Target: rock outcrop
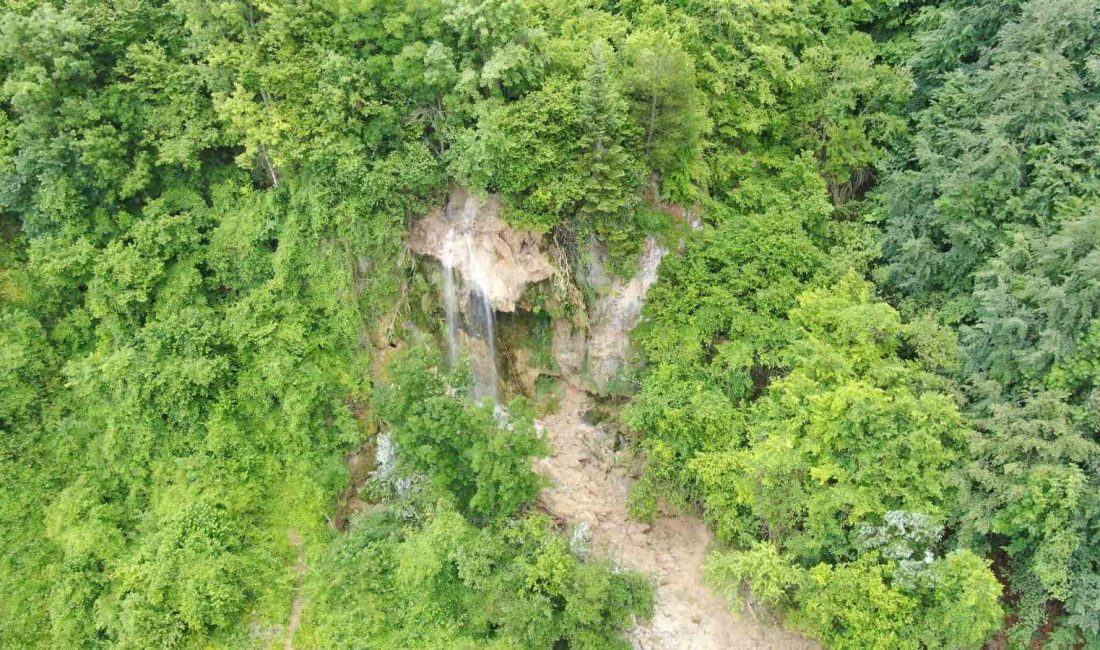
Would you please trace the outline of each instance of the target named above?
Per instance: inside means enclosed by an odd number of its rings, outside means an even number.
[[[591,381],[599,390],[605,390],[626,362],[630,344],[629,332],[639,323],[647,293],[657,279],[659,264],[668,250],[659,245],[653,237],[648,237],[639,265],[639,271],[629,280],[614,278],[608,290],[596,300],[591,313],[591,333],[587,348],[588,368]]]
[[[415,223],[410,233],[409,244],[414,253],[429,256],[450,264],[469,286],[477,286],[498,312],[514,312],[527,286],[550,278],[555,270],[540,248],[541,236],[535,232],[516,230],[501,219],[501,201],[495,194],[482,199],[460,187],[454,186],[445,207],[434,211]],[[469,254],[455,255],[448,247],[469,246]],[[456,230],[460,235],[458,241],[454,240]]]
[[[626,362],[630,344],[629,333],[639,323],[647,292],[656,280],[660,263],[667,251],[650,236],[646,242],[637,273],[630,279],[613,277],[606,272],[603,261],[607,255],[600,245],[594,243],[589,252],[589,266],[586,270],[587,280],[598,295],[590,310],[588,330],[580,328],[567,321],[559,320],[554,323],[552,345],[553,355],[564,375],[574,383],[604,393]]]
[[[576,325],[568,319],[558,318],[552,322],[552,355],[562,375],[576,385],[580,386],[580,378],[585,366],[587,343],[587,330]]]
[[[483,199],[455,185],[445,205],[422,218],[413,225],[408,241],[413,253],[434,258],[453,269],[469,291],[474,288],[499,312],[516,312],[527,286],[553,278],[557,270],[549,258],[545,240],[538,233],[514,229],[501,219],[501,199],[494,194]],[[651,237],[646,240],[637,273],[630,279],[615,277],[605,270],[606,250],[598,243],[593,243],[587,254],[588,266],[584,270],[585,280],[595,293],[595,299],[588,307],[587,317],[575,321],[564,318],[555,318],[552,328],[552,353],[561,376],[574,386],[605,393],[626,362],[630,345],[629,333],[640,321],[647,292],[656,280],[659,265],[667,251]]]

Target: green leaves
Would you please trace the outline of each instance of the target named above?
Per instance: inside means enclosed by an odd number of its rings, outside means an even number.
[[[1077,345],[1087,337],[1095,317],[1100,313],[1100,211],[1095,209],[1079,218],[1068,221],[1053,235],[1045,237],[1033,231],[1019,232],[976,278],[977,323],[963,329],[963,339],[973,372],[993,378],[1007,388],[1038,387],[1053,368],[1077,356]],[[1071,380],[1066,387],[1073,392],[1086,393],[1097,381],[1085,373],[1057,373],[1057,377]]]
[[[34,416],[33,410],[44,396],[56,361],[55,355],[46,337],[46,333],[39,322],[24,312],[6,310],[0,313],[0,383],[5,387],[0,400],[0,430],[5,431],[3,453],[10,453],[6,447],[16,441],[10,432],[16,424]]]
[[[1024,606],[1036,598],[1040,604],[1048,598],[1077,600],[1097,573],[1095,567],[1076,558],[1088,555],[1088,532],[1098,515],[1089,487],[1100,453],[1100,448],[1076,425],[1072,410],[1057,393],[1041,393],[1029,396],[1019,403],[996,400],[978,410],[977,431],[971,436],[971,460],[966,469],[966,483],[960,505],[963,538],[979,542],[988,540],[1006,552],[1019,575],[1013,578],[1025,595]],[[1032,629],[1017,631],[1026,639]]]
[[[318,559],[309,581],[310,601],[318,606],[307,611],[300,639],[313,648],[356,644],[369,648],[406,647],[502,647],[549,648],[558,643],[597,648],[628,648],[618,632],[635,616],[648,616],[654,604],[648,581],[636,573],[612,571],[607,564],[579,562],[570,552],[562,536],[554,531],[545,515],[533,514],[478,530],[442,501],[434,507],[423,527],[399,529],[390,512],[366,517]]]
[[[949,358],[950,337],[941,337],[929,323],[907,325],[893,308],[874,300],[870,285],[850,272],[831,287],[803,290],[785,314],[769,313],[769,303],[749,284],[743,293],[745,319],[756,317],[761,335],[784,334],[771,349],[741,332],[740,347],[766,349],[774,370],[731,396],[702,384],[699,360],[686,345],[650,372],[639,396],[626,412],[626,423],[647,432],[647,480],[667,481],[702,502],[708,522],[721,540],[741,550],[718,551],[707,564],[708,578],[738,606],[740,588],[747,582],[753,604],[790,614],[790,620],[833,648],[899,648],[978,647],[1000,625],[1000,586],[985,562],[966,549],[942,556],[942,522],[954,512],[957,484],[955,472],[969,428],[954,398],[929,388],[937,384],[927,373]],[[757,257],[746,247],[742,267],[751,279],[754,266],[778,260]],[[702,286],[712,292],[739,286],[736,274]],[[759,239],[759,251],[781,250],[772,237]],[[746,356],[742,372],[755,381],[754,356]],[[734,348],[724,342],[711,360],[711,368]],[[675,265],[662,281],[683,278]],[[669,313],[668,325],[686,321],[682,307],[678,321]],[[780,270],[775,277],[791,279]]]
[[[398,356],[388,369],[393,382],[379,390],[374,404],[379,417],[390,425],[405,472],[425,473],[439,490],[454,497],[463,513],[482,519],[493,520],[511,515],[521,506],[530,503],[538,494],[540,482],[531,465],[533,457],[546,453],[546,445],[536,434],[533,421],[513,408],[514,415],[507,421],[498,420],[491,405],[473,405],[465,394],[470,379],[445,373],[440,352],[421,343]]]
[[[809,571],[809,578],[799,595],[800,607],[792,619],[833,648],[978,648],[1000,626],[1003,613],[999,603],[1002,588],[989,569],[989,563],[967,550],[955,551],[920,568],[913,583],[904,578],[905,567],[882,563],[871,553],[855,561],[836,565],[820,564]]]
[[[661,190],[663,195],[673,200],[685,202],[695,198],[698,190],[707,187],[706,169],[701,157],[704,138],[711,126],[703,110],[703,96],[696,87],[694,61],[674,36],[663,30],[638,30],[625,40],[623,52],[624,66],[623,83],[632,98],[634,118],[643,130],[643,158],[652,170],[661,175]]]
[[[855,562],[836,565],[819,564],[810,571],[807,588],[801,596],[802,602],[798,617],[798,623],[815,632],[828,647],[840,650],[905,648],[912,649],[921,647],[916,640],[905,633],[914,625],[913,612],[917,604],[914,597],[892,587],[889,582],[889,568],[877,563],[873,556],[864,556]]]
[[[577,104],[578,86],[572,81],[551,78],[541,88],[514,103],[483,103],[477,128],[465,134],[459,142],[457,156],[451,166],[453,173],[476,188],[502,192],[507,200],[505,216],[514,226],[546,232],[559,224],[573,210],[583,191],[583,177],[576,166],[583,129]]]
[[[748,583],[752,602],[779,611],[791,604],[793,595],[805,580],[804,571],[791,563],[790,559],[783,556],[773,544],[757,541],[748,550],[740,552],[719,552],[711,555],[704,567],[704,571],[709,583],[722,591],[735,613],[742,609],[740,593],[743,585]]]
[[[1097,313],[1097,165],[1095,138],[1084,135],[1098,130],[1094,42],[1090,41],[1100,19],[1095,1],[1066,0],[1057,2],[950,3],[926,12],[911,65],[920,86],[913,149],[899,155],[898,168],[882,191],[886,230],[883,242],[891,283],[922,305],[940,306],[940,320],[958,324],[965,364],[959,377],[972,386],[971,414],[976,421],[959,509],[964,541],[1005,552],[1016,621],[1009,635],[1013,644],[1024,645],[1037,635],[1051,635],[1052,645],[1080,634],[1092,641],[1095,625],[1080,627],[1081,615],[1048,621],[1048,613],[1061,608],[1052,601],[1084,603],[1099,570],[1085,549],[1098,509],[1086,495],[1095,491],[1096,374],[1093,324]]]
[[[543,518],[519,515],[540,489],[530,461],[545,451],[528,416],[500,417],[465,400],[465,383],[422,346],[402,356],[372,402],[371,351],[401,345],[417,293],[403,237],[410,217],[428,212],[453,178],[480,192],[500,192],[511,224],[550,235],[579,269],[591,247],[607,249],[607,269],[624,275],[649,234],[669,249],[636,336],[642,385],[623,417],[643,438],[648,467],[633,506],[652,514],[660,493],[702,504],[720,539],[742,548],[715,556],[711,576],[730,593],[748,580],[758,604],[791,609],[793,619],[834,647],[977,646],[996,626],[998,589],[984,561],[957,546],[1004,552],[1023,644],[1051,610],[1068,621],[1052,638],[1095,635],[1100,577],[1096,434],[1100,418],[1098,219],[1096,1],[906,3],[861,2],[456,0],[8,3],[0,23],[0,436],[0,591],[0,645],[22,647],[269,645],[282,641],[256,631],[285,616],[294,553],[283,540],[292,523],[320,563],[300,643],[320,647],[620,647],[619,628],[652,605],[640,578],[577,561]],[[408,472],[426,475],[440,504],[400,516],[379,506],[349,537],[330,543],[317,533],[346,479],[343,459],[379,418],[391,424]],[[848,269],[870,274],[879,254],[868,233],[883,224],[881,277],[913,301],[892,309]],[[885,179],[873,213],[861,217],[860,201],[876,178]]]
[[[719,223],[691,234],[682,253],[668,256],[661,265],[659,277],[647,296],[646,319],[633,334],[649,365],[637,396],[623,414],[627,426],[646,433],[647,472],[700,498],[696,476],[686,466],[698,452],[745,442],[744,413],[735,408],[759,394],[787,362],[781,353],[798,335],[787,316],[799,293],[829,276],[827,257],[813,236],[816,224],[829,212],[821,179],[796,172],[746,187],[743,209],[716,207],[710,217]]]
[[[187,631],[196,632],[227,627],[235,621],[252,589],[243,546],[245,540],[238,527],[247,520],[227,510],[224,504],[205,495],[188,494],[177,489],[167,492],[158,510],[154,525],[130,559],[114,577],[114,588],[101,605],[102,621],[119,635],[122,646],[138,647],[144,644],[178,645]]]
[[[778,366],[774,351],[785,343],[792,332],[784,319],[798,294],[826,267],[825,255],[808,232],[816,218],[827,213],[819,180],[808,189],[809,203],[796,205],[791,195],[773,188],[760,201],[770,207],[756,211],[719,210],[714,218],[721,220],[717,228],[705,230],[690,241],[683,255],[670,257],[662,266],[660,279],[652,290],[646,308],[650,321],[642,331],[641,343],[654,363],[699,362],[705,356],[716,353],[714,377],[729,377],[732,371],[748,372],[754,365]],[[722,363],[737,362],[741,367],[725,368]],[[734,346],[738,349],[723,353],[723,346]]]
[[[732,445],[702,454],[693,463],[704,485],[708,510],[725,523],[726,511],[741,512],[717,530],[732,542],[758,526],[795,557],[806,563],[850,552],[853,526],[882,516],[891,509],[939,514],[950,501],[949,468],[957,456],[965,427],[955,404],[946,396],[916,391],[912,385],[917,369],[892,357],[902,331],[896,315],[886,305],[870,303],[866,285],[849,275],[837,288],[805,293],[791,316],[800,334],[784,356],[791,361],[789,374],[771,384],[766,395],[735,420],[744,429],[731,435]]]
[[[949,45],[960,48],[959,58],[978,61],[947,74],[932,94],[930,104],[919,114],[913,159],[899,162],[905,167],[884,187],[887,210],[886,250],[894,285],[909,291],[945,291],[954,296],[971,290],[973,274],[1019,231],[1050,235],[1063,220],[1078,217],[1098,192],[1095,147],[1085,134],[1097,129],[1093,78],[1085,72],[1086,35],[1096,31],[1095,3],[1066,0],[1057,3],[983,4],[976,7],[953,7],[943,10],[945,24],[926,36],[928,49]],[[937,42],[936,38],[957,30],[965,42]],[[922,57],[954,59],[926,51]],[[983,34],[986,40],[970,42],[974,33]]]

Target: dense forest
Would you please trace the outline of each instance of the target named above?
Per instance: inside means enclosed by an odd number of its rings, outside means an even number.
[[[437,270],[408,249],[410,228],[458,186],[501,200],[503,219],[557,251],[554,278],[531,287],[501,349],[530,346],[532,365],[546,354],[550,318],[584,322],[600,292],[587,269],[598,246],[609,278],[633,278],[650,240],[667,247],[622,368],[590,397],[644,466],[630,487],[630,516],[651,523],[671,510],[702,517],[714,536],[704,574],[735,615],[770,620],[829,648],[1100,648],[1100,254],[1100,0],[5,0],[0,22],[0,648],[631,648],[630,629],[651,617],[659,597],[653,578],[586,549],[538,500],[547,483],[534,464],[555,451],[539,431],[560,379],[543,375],[531,391],[504,377],[502,405],[470,399],[473,361],[448,362]]]

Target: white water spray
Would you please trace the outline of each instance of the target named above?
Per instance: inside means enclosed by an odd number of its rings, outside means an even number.
[[[448,360],[452,366],[456,364],[460,356],[459,333],[459,316],[454,264],[454,246],[455,234],[452,227],[447,233],[443,251],[444,297],[447,332]]]
[[[498,375],[496,361],[495,330],[495,311],[489,296],[489,274],[476,250],[473,232],[477,206],[475,197],[468,197],[463,207],[461,223],[451,223],[446,236],[443,253],[444,281],[444,300],[447,323],[447,340],[449,357],[452,364],[458,360],[460,349],[459,331],[460,327],[459,290],[455,275],[457,269],[462,269],[465,300],[465,317],[469,339],[480,344],[470,346],[474,378],[474,398],[479,401],[489,396],[494,404],[498,404]]]

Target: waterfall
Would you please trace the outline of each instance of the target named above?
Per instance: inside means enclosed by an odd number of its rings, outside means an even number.
[[[489,295],[489,271],[475,251],[474,222],[477,206],[473,197],[469,197],[463,207],[461,223],[452,223],[447,232],[443,250],[444,300],[446,316],[448,355],[452,364],[458,361],[460,350],[459,330],[460,326],[459,290],[455,270],[462,270],[465,296],[465,318],[474,375],[474,398],[479,401],[489,397],[494,404],[498,403],[498,377],[495,340],[495,311]],[[463,244],[457,244],[460,237]]]
[[[455,280],[454,255],[454,244],[455,234],[453,228],[447,232],[443,250],[444,294],[445,313],[446,317],[448,357],[450,363],[453,367],[458,361],[460,353],[459,334],[459,318],[457,288]]]

